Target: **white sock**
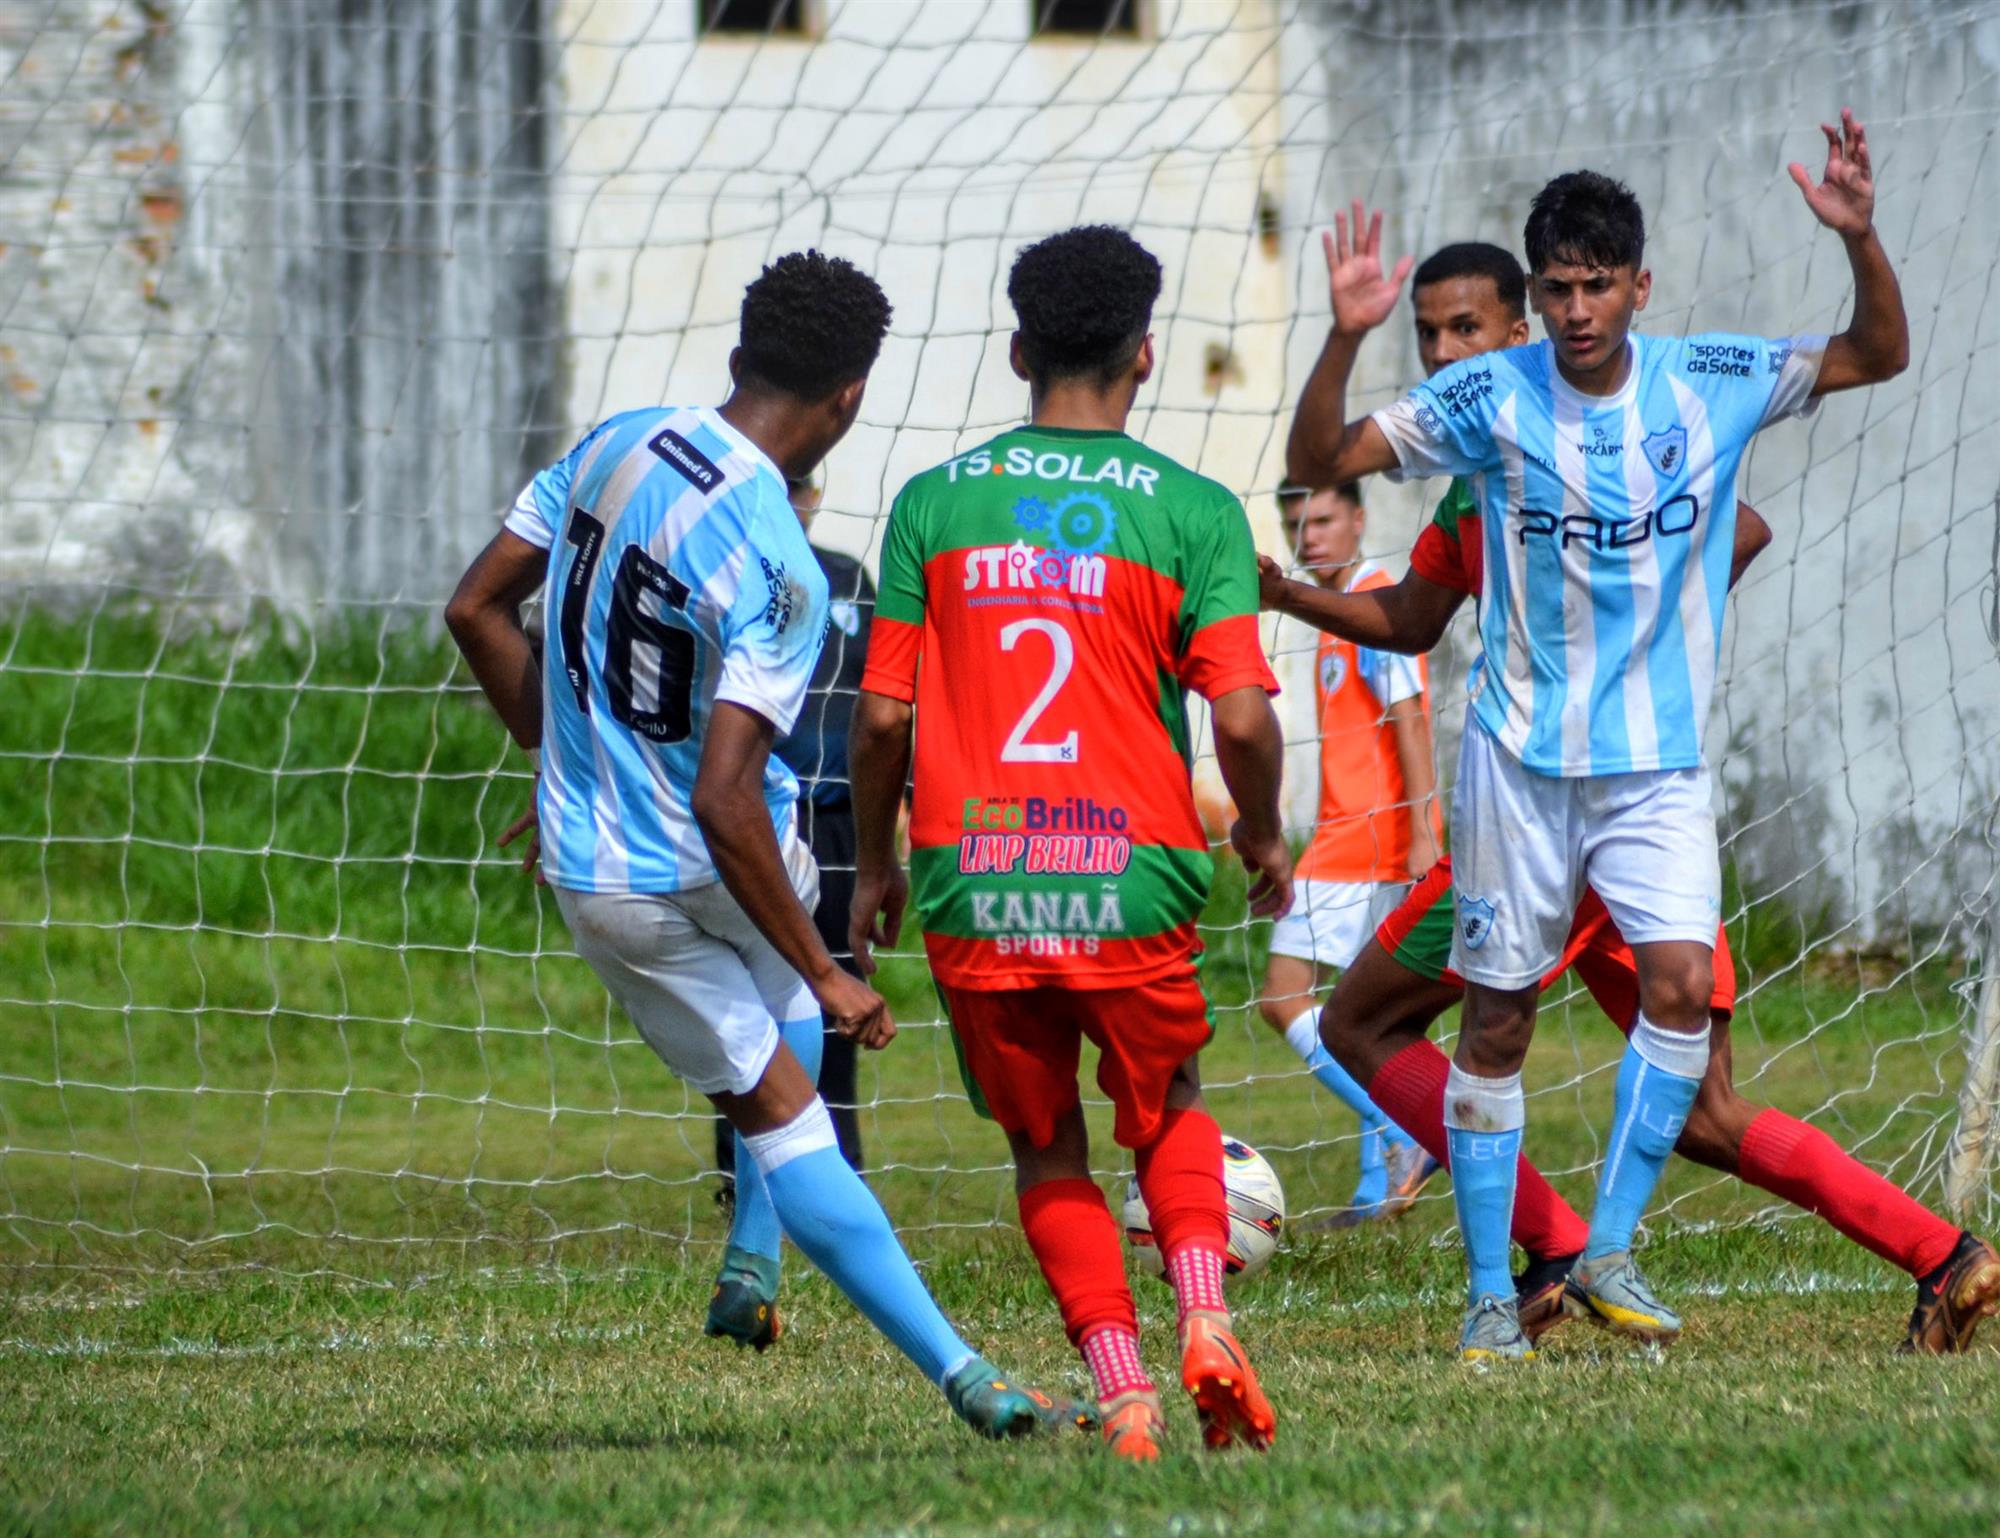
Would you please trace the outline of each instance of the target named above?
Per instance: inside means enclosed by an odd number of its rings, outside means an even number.
[[[787,1124],[763,1133],[744,1135],[743,1140],[760,1172],[767,1176],[792,1160],[822,1148],[837,1147],[837,1135],[824,1102],[816,1095],[806,1109]]]
[[[1453,1061],[1448,1071],[1443,1119],[1447,1128],[1476,1133],[1500,1133],[1521,1130],[1525,1124],[1525,1102],[1520,1071],[1506,1077],[1492,1078],[1473,1075]]]
[[[1322,1006],[1316,1006],[1300,1014],[1285,1030],[1284,1039],[1300,1058],[1309,1065],[1313,1064],[1315,1056],[1321,1049],[1319,1026]]]
[[[1705,1076],[1709,1057],[1711,1028],[1706,1021],[1698,1032],[1673,1031],[1661,1028],[1641,1013],[1634,1022],[1629,1044],[1641,1059],[1663,1072],[1698,1081]]]

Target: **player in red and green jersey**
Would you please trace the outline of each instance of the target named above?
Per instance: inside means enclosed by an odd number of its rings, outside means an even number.
[[[1735,1003],[1735,975],[1725,932],[1717,930],[1708,1069],[1675,1147],[1678,1153],[1817,1213],[1846,1236],[1913,1276],[1919,1290],[1902,1349],[1929,1353],[1961,1351],[2000,1300],[2000,1257],[1985,1241],[1948,1223],[1805,1122],[1749,1101],[1734,1088],[1727,1026]],[[1464,982],[1449,968],[1454,896],[1448,854],[1380,927],[1321,1011],[1321,1042],[1387,1114],[1441,1160],[1448,1160],[1443,1115],[1448,1059],[1428,1038],[1429,1027],[1464,994]],[[1410,573],[1399,585],[1360,595],[1333,595],[1286,579],[1273,562],[1263,568],[1264,604],[1363,644],[1426,652],[1482,578],[1477,509],[1456,480],[1412,551]],[[1420,353],[1426,371],[1525,339],[1524,273],[1510,252],[1481,242],[1445,247],[1417,268],[1412,290]],[[1643,1320],[1613,1318],[1569,1277],[1587,1234],[1586,1225],[1521,1154],[1511,1226],[1530,1263],[1515,1283],[1519,1322],[1531,1341],[1569,1314],[1580,1314],[1641,1335],[1653,1333]],[[1541,982],[1544,988],[1572,966],[1608,1016],[1628,1032],[1638,1010],[1637,971],[1631,950],[1596,894],[1586,889],[1560,962]],[[1769,526],[1748,506],[1740,504],[1729,580],[1732,587],[1770,538]]]
[[[1010,1138],[1023,1229],[1098,1386],[1108,1444],[1123,1457],[1158,1456],[1160,1399],[1143,1369],[1117,1226],[1092,1174],[1077,1081],[1081,1038],[1099,1046],[1098,1081],[1115,1106],[1115,1140],[1129,1150],[1179,1305],[1183,1385],[1195,1398],[1208,1445],[1269,1446],[1276,1422],[1235,1337],[1221,1291],[1228,1237],[1220,1133],[1201,1103],[1194,1058],[1212,1029],[1195,969],[1197,920],[1213,871],[1190,783],[1189,689],[1209,702],[1219,767],[1242,814],[1231,839],[1252,874],[1252,911],[1275,914],[1290,901],[1291,861],[1278,811],[1282,745],[1257,626],[1256,552],[1238,499],[1123,432],[1134,396],[1155,364],[1148,326],[1161,285],[1159,263],[1123,231],[1099,225],[1066,231],[1023,250],[1009,275],[1015,371],[1031,385],[1031,422],[914,478],[896,498],[886,535],[870,655],[850,741],[858,841],[852,944],[858,958],[896,937],[911,894],[972,1093]],[[893,860],[894,805],[908,766],[913,715],[916,746],[909,885]]]

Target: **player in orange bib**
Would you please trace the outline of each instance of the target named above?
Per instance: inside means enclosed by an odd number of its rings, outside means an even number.
[[[856,957],[897,938],[906,897],[912,897],[973,1098],[1006,1132],[1015,1161],[1021,1225],[1095,1380],[1110,1449],[1134,1460],[1158,1456],[1161,1401],[1143,1366],[1118,1229],[1092,1173],[1077,1078],[1083,1037],[1099,1047],[1098,1082],[1115,1106],[1114,1138],[1130,1152],[1178,1304],[1182,1375],[1210,1445],[1269,1446],[1276,1421],[1236,1338],[1221,1290],[1229,1241],[1220,1132],[1202,1105],[1194,1058],[1212,1032],[1195,965],[1196,924],[1214,869],[1192,795],[1187,689],[1208,701],[1222,777],[1242,814],[1231,839],[1252,874],[1252,911],[1270,916],[1290,902],[1291,861],[1278,811],[1282,744],[1257,627],[1256,559],[1246,515],[1234,495],[1125,434],[1131,402],[1155,366],[1149,319],[1162,282],[1158,261],[1121,230],[1096,225],[1054,235],[1019,254],[1007,287],[1019,319],[1011,361],[1031,390],[1031,421],[913,478],[896,498],[886,533],[875,622],[850,745],[858,846],[852,937]],[[916,744],[909,880],[897,868],[892,844],[896,804],[910,761],[913,714]]]
[[[1387,1117],[1319,1042],[1318,989],[1352,964],[1373,929],[1438,858],[1439,838],[1425,660],[1367,647],[1321,631],[1315,652],[1315,725],[1320,759],[1316,816],[1311,838],[1297,865],[1294,907],[1274,925],[1259,1009],[1323,1086],[1354,1110],[1360,1119],[1359,1178],[1350,1202],[1330,1220],[1337,1228],[1406,1212],[1439,1163]],[[1295,565],[1320,587],[1333,592],[1362,592],[1393,584],[1393,577],[1361,554],[1365,515],[1358,484],[1314,490],[1286,482],[1277,498]]]

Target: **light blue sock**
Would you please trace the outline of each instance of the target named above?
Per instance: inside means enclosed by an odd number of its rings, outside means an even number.
[[[780,1258],[780,1224],[755,1162],[741,1134],[735,1134],[735,1189],[734,1212],[727,1243],[730,1248],[744,1250],[777,1262]],[[809,1079],[817,1085],[823,1052],[823,1018],[817,1014],[808,1018],[780,1023],[780,1037],[800,1061]]]
[[[1360,1177],[1350,1205],[1365,1208],[1379,1205],[1387,1196],[1386,1146],[1400,1146],[1413,1141],[1383,1113],[1361,1085],[1327,1051],[1319,1037],[1320,1008],[1304,1011],[1287,1029],[1284,1037],[1320,1084],[1355,1111],[1362,1127],[1359,1148]]]
[[[809,1108],[784,1127],[746,1138],[785,1233],[931,1382],[939,1385],[976,1355],[939,1311],[897,1239],[879,1203],[841,1155],[833,1126],[823,1102],[815,1098]]]
[[[1386,1117],[1360,1084],[1328,1053],[1319,1037],[1320,1009],[1315,1008],[1302,1013],[1285,1031],[1285,1040],[1300,1057],[1320,1084],[1355,1111],[1365,1125],[1381,1128],[1395,1142],[1409,1142],[1409,1138]]]
[[[1612,1125],[1583,1259],[1588,1260],[1628,1250],[1637,1226],[1692,1107],[1708,1062],[1708,1033],[1669,1032],[1640,1015],[1619,1066]]]
[[[1445,1119],[1455,1205],[1467,1256],[1469,1276],[1468,1302],[1488,1294],[1510,1300],[1514,1294],[1510,1265],[1510,1232],[1525,1111],[1519,1073],[1500,1080],[1467,1074],[1454,1062],[1449,1071],[1445,1100]]]

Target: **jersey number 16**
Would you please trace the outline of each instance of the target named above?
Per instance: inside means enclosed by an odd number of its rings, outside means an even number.
[[[668,616],[684,612],[692,591],[638,546],[626,547],[614,579],[604,636],[605,685],[613,717],[640,735],[665,745],[683,741],[692,733],[692,693],[696,648],[694,633]],[[580,507],[573,508],[565,539],[578,550],[557,597],[556,625],[564,666],[580,713],[589,714],[589,659],[586,651],[585,624],[590,586],[604,549],[604,524]],[[654,653],[658,708],[644,711],[635,704],[634,676],[647,651]],[[647,612],[647,595],[657,600],[659,612]]]

